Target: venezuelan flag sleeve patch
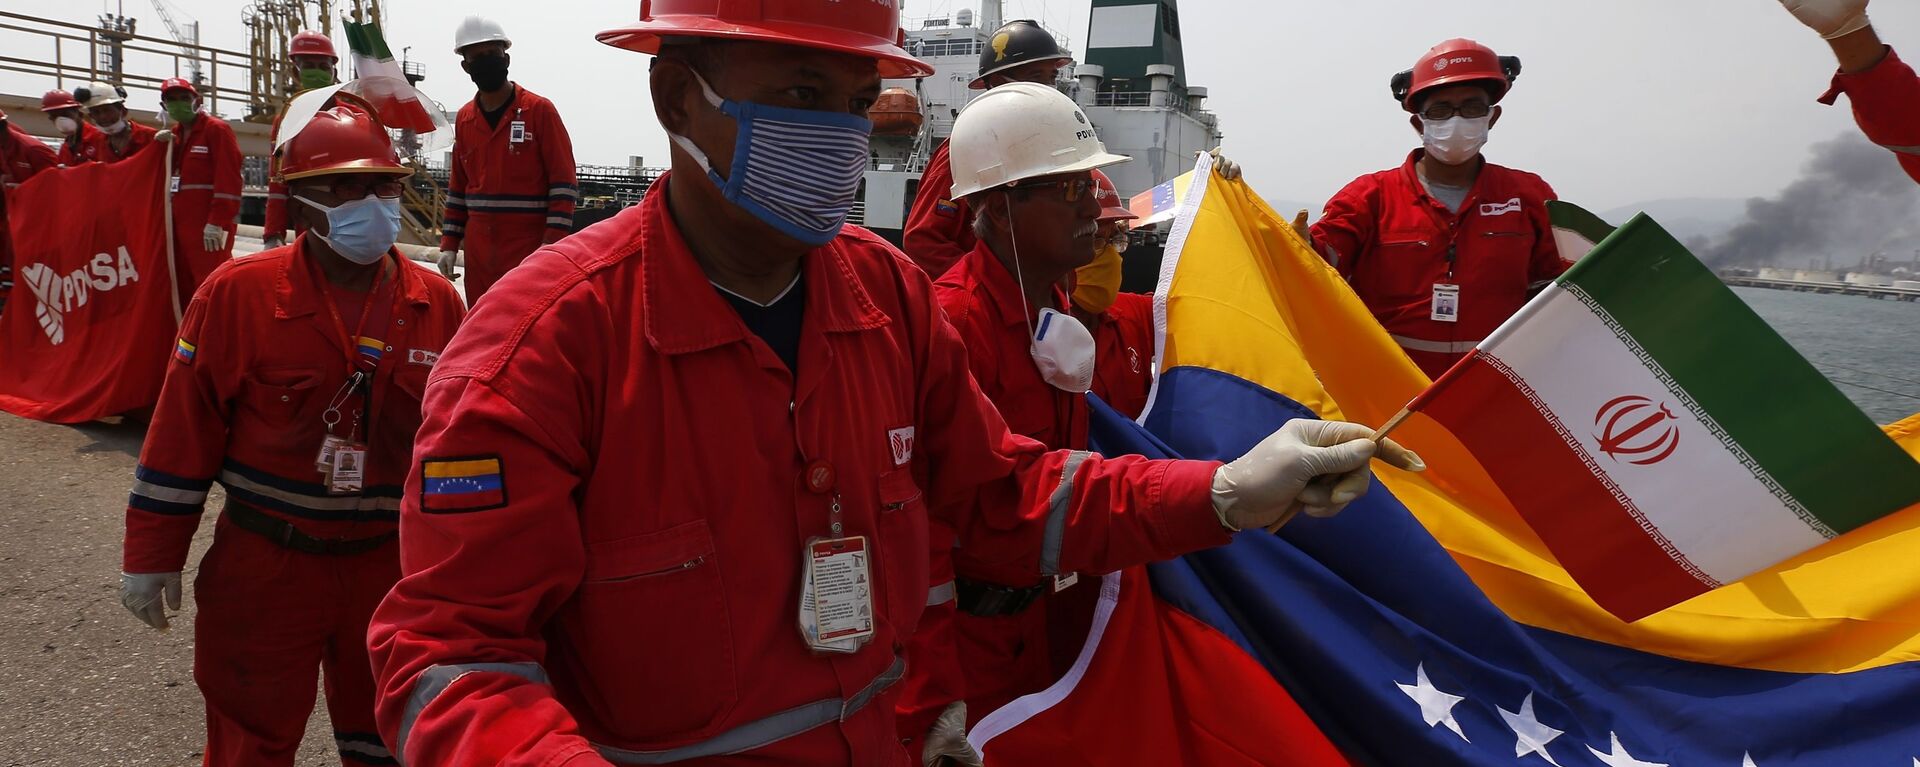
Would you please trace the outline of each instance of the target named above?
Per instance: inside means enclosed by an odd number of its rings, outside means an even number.
[[[497,455],[468,457],[425,459],[422,464],[421,509],[429,513],[460,513],[482,511],[504,507],[508,503],[502,461]]]
[[[182,364],[192,364],[196,351],[196,345],[183,337],[177,340],[174,356],[175,360]]]

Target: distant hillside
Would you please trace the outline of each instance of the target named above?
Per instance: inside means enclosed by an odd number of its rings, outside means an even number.
[[[1682,242],[1688,242],[1698,237],[1716,237],[1744,220],[1748,201],[1743,198],[1673,198],[1647,201],[1596,213],[1604,220],[1617,226],[1624,223],[1638,213],[1645,212]]]

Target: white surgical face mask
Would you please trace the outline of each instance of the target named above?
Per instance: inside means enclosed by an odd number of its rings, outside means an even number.
[[[70,136],[79,130],[79,123],[70,117],[62,116],[55,119],[54,124],[57,130],[64,136]]]
[[[1427,153],[1439,162],[1449,165],[1462,165],[1474,159],[1487,142],[1492,118],[1490,114],[1479,118],[1452,117],[1446,120],[1434,121],[1422,119],[1422,137]]]
[[[1027,320],[1030,339],[1030,355],[1042,377],[1050,386],[1074,394],[1083,394],[1090,391],[1095,365],[1097,344],[1088,329],[1076,318],[1049,308],[1043,308],[1036,328],[1026,301],[1026,290],[1018,252],[1018,238],[1013,226],[1013,214],[1009,204],[1008,216],[1009,238],[1014,252],[1015,274],[1022,298],[1022,315]]]
[[[113,123],[100,126],[101,130],[110,135],[118,135],[126,131],[128,127],[128,122],[123,118]]]

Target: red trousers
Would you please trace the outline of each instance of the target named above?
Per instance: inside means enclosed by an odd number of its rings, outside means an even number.
[[[469,307],[476,306],[479,298],[510,270],[518,265],[530,254],[543,245],[547,230],[544,217],[519,214],[498,214],[472,213],[468,219],[462,245],[465,251],[465,272],[464,281],[466,302]]]
[[[399,577],[398,546],[392,542],[371,552],[342,556],[321,556],[292,551],[233,525],[223,516],[193,585],[197,607],[194,676],[206,702],[207,738],[204,766],[263,767],[292,766],[314,704],[317,680],[324,672],[326,705],[343,765],[397,765],[378,735],[373,712],[375,692],[365,641],[372,611]]]

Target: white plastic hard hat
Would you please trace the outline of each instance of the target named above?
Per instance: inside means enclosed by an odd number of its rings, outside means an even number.
[[[954,123],[948,146],[953,180],[951,196],[956,199],[1025,179],[1090,170],[1128,161],[1128,157],[1109,153],[1084,114],[1072,99],[1050,86],[1016,81],[987,91],[965,107]]]
[[[125,99],[112,84],[96,81],[87,85],[87,94],[84,106],[89,109],[110,104],[124,103]]]
[[[490,19],[476,16],[469,16],[460,23],[456,31],[454,53],[461,54],[466,47],[479,43],[498,42],[509,48],[512,44],[499,23]]]

